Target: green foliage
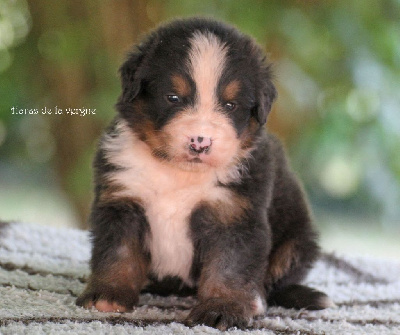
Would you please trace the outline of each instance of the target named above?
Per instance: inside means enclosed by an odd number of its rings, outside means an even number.
[[[186,0],[150,0],[142,2],[147,11],[132,16],[146,15],[155,25],[159,21],[185,16],[205,15],[228,21],[255,38],[265,49],[274,64],[279,95],[270,127],[285,139],[294,165],[316,201],[330,206],[346,202],[356,212],[361,206],[374,209],[378,206],[384,220],[398,222],[400,196],[400,2],[396,0],[339,0],[335,1],[277,0],[264,1],[260,0]],[[91,20],[62,17],[70,11],[91,10],[95,8],[93,1],[87,0],[77,5],[55,2],[41,9],[43,16],[51,14],[54,18],[53,28],[38,34],[36,27],[42,23],[33,20],[26,2],[1,0],[0,8],[0,154],[4,162],[22,161],[47,168],[58,153],[38,141],[38,148],[32,149],[32,134],[46,133],[46,123],[53,124],[53,119],[45,118],[41,126],[32,121],[34,116],[11,115],[11,106],[43,108],[47,104],[57,104],[59,97],[53,93],[55,83],[44,81],[39,65],[46,61],[56,72],[60,67],[70,74],[72,80],[77,76],[84,76],[85,99],[79,103],[98,110],[92,121],[104,126],[113,115],[113,106],[119,93],[118,64],[124,55],[120,54],[111,59],[109,51],[101,47],[104,16],[114,13],[94,13]],[[93,142],[89,141],[84,147],[66,179],[70,185],[73,197],[84,194],[90,179],[89,161],[93,150]],[[47,159],[39,159],[28,150],[50,150]],[[51,143],[59,133],[52,131],[47,139]],[[125,26],[114,26],[117,31],[123,30]],[[33,128],[29,130],[24,124],[32,124]]]

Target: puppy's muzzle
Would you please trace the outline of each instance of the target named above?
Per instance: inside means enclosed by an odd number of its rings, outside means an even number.
[[[189,140],[189,150],[190,154],[194,155],[198,155],[203,153],[205,154],[209,153],[212,145],[212,141],[210,137],[196,136],[192,136]]]

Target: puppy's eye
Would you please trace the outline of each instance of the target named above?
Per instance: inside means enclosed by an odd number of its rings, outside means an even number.
[[[236,104],[232,102],[227,102],[226,104],[225,102],[224,108],[228,111],[232,111],[236,109]]]
[[[175,95],[171,94],[173,95],[168,95],[166,96],[167,100],[171,103],[177,103],[181,102],[181,100],[179,96],[177,95]]]

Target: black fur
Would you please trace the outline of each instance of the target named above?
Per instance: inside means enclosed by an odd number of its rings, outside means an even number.
[[[245,327],[257,311],[256,298],[286,307],[317,309],[327,307],[326,294],[299,285],[319,255],[316,233],[311,224],[310,211],[299,183],[289,168],[279,141],[265,132],[263,127],[276,95],[270,69],[259,47],[249,38],[230,26],[208,19],[190,19],[177,21],[158,28],[131,54],[121,68],[122,93],[117,105],[119,114],[103,136],[95,161],[95,198],[91,217],[93,244],[91,267],[92,275],[85,291],[77,301],[78,305],[91,306],[102,300],[117,304],[127,310],[132,309],[141,290],[164,294],[198,294],[199,303],[188,316],[188,324],[202,323],[223,329],[234,326]],[[120,196],[118,192],[126,186],[114,182],[110,177],[130,168],[118,165],[108,153],[107,144],[120,136],[118,124],[122,119],[129,127],[129,131],[149,146],[155,159],[173,162],[168,146],[169,136],[163,137],[163,129],[174,122],[185,108],[195,108],[198,99],[195,82],[186,62],[190,48],[190,39],[196,31],[215,34],[228,49],[224,70],[218,82],[217,93],[219,113],[223,113],[237,134],[233,141],[240,140],[241,150],[252,154],[239,156],[237,163],[238,178],[219,179],[213,187],[232,196],[234,207],[204,199],[194,205],[188,218],[189,236],[194,251],[189,281],[181,282],[183,278],[166,276],[160,279],[151,270],[152,256],[148,249],[146,238],[153,234],[145,203],[141,197]],[[183,78],[185,92],[177,102],[170,103],[166,98],[172,92],[174,74]],[[229,94],[234,95],[234,108],[225,111],[224,89],[235,79],[241,84]]]
[[[272,82],[270,66],[266,65],[264,55],[251,39],[231,27],[216,21],[197,19],[193,19],[189,21],[185,20],[175,22],[171,25],[162,26],[154,32],[130,55],[128,59],[120,69],[122,81],[123,92],[117,107],[124,118],[131,120],[131,124],[138,123],[133,114],[131,103],[140,92],[150,106],[146,112],[156,120],[156,129],[161,128],[175,113],[178,108],[165,108],[164,96],[169,92],[164,90],[170,87],[168,72],[177,71],[176,62],[186,58],[189,46],[188,41],[194,31],[215,33],[223,42],[230,46],[227,66],[220,83],[222,85],[228,82],[231,78],[240,77],[243,85],[241,95],[236,98],[240,101],[241,108],[234,113],[232,119],[239,134],[243,130],[251,116],[255,117],[261,125],[265,123],[273,102],[276,97],[276,91]],[[178,71],[194,86],[184,62]],[[192,94],[183,101],[182,105],[192,105],[196,99]],[[165,55],[173,55],[173,57],[165,57]]]

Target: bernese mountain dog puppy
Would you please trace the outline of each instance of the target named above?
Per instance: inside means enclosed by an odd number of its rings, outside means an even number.
[[[204,324],[222,329],[247,326],[253,317],[265,313],[267,304],[291,308],[322,309],[331,305],[330,299],[323,293],[299,284],[319,256],[316,234],[311,224],[310,212],[301,186],[289,168],[280,142],[266,131],[264,125],[276,95],[270,68],[260,47],[251,39],[230,26],[209,19],[193,18],[171,22],[156,29],[131,53],[121,68],[122,93],[117,104],[118,114],[101,139],[95,160],[95,197],[90,218],[92,239],[91,275],[86,288],[77,301],[78,305],[103,311],[129,311],[136,305],[141,291],[170,293],[195,292],[199,301],[187,318],[187,324]]]

